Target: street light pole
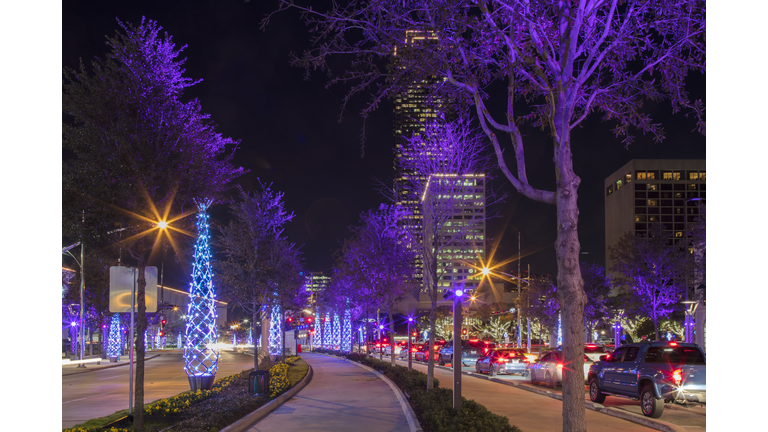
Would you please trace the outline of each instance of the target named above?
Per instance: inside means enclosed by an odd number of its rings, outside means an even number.
[[[456,290],[454,298],[453,309],[453,353],[452,357],[453,361],[453,407],[455,411],[461,409],[462,400],[461,395],[461,370],[462,348],[461,332],[462,312],[462,306],[461,302],[463,294],[462,290]]]
[[[413,318],[408,318],[408,324],[407,328],[408,334],[408,371],[412,371],[412,340],[411,323],[413,322]]]

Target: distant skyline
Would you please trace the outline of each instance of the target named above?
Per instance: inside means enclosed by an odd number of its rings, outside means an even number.
[[[293,11],[276,15],[264,33],[258,29],[262,17],[276,6],[274,2],[157,2],[139,1],[63,3],[62,66],[76,68],[80,57],[87,65],[93,56],[105,57],[105,35],[112,36],[118,27],[115,17],[136,24],[144,16],[157,21],[179,46],[189,45],[184,51],[186,76],[204,81],[191,88],[186,96],[199,98],[203,108],[218,125],[218,132],[242,141],[234,162],[252,171],[238,181],[246,189],[252,188],[258,178],[285,193],[286,208],[297,216],[286,228],[288,239],[302,246],[310,271],[329,270],[333,264],[332,253],[348,233],[347,226],[357,224],[359,214],[384,202],[375,179],[392,185],[394,154],[393,103],[386,100],[366,121],[365,158],[361,158],[360,138],[363,122],[358,113],[366,100],[357,97],[338,124],[345,87],[325,88],[325,80],[318,74],[305,81],[303,69],[289,66],[289,52],[300,53],[308,44],[308,30]],[[574,170],[581,177],[579,233],[584,260],[605,264],[603,197],[603,179],[632,159],[706,159],[705,137],[694,131],[694,122],[680,114],[672,115],[668,102],[645,104],[665,126],[668,138],[662,143],[653,143],[650,137],[640,135],[628,151],[610,131],[611,123],[603,123],[595,114],[573,133]],[[555,275],[556,265],[553,244],[556,237],[554,207],[518,196],[498,171],[493,186],[510,192],[510,197],[496,209],[505,216],[488,222],[488,237],[502,239],[495,257],[500,261],[517,255],[517,230],[522,233],[522,270],[530,263],[532,272]],[[526,157],[530,181],[535,187],[553,189],[552,144],[544,131],[526,128]],[[188,257],[181,257],[182,267],[165,260],[167,284],[185,289],[191,264]],[[704,76],[692,76],[691,95],[704,99]],[[213,221],[226,219],[227,207],[220,204],[211,210]],[[501,107],[491,105],[492,113]],[[513,263],[508,270],[517,271]]]

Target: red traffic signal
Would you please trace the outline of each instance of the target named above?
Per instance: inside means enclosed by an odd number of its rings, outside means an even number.
[[[467,330],[468,329],[464,328],[462,330],[462,335],[466,336],[467,334]]]
[[[310,316],[309,318],[308,316],[307,321],[311,323],[312,322],[312,318]]]
[[[161,322],[162,325],[166,325],[166,321],[167,322],[165,318],[163,318]]]
[[[293,320],[293,318],[292,317],[288,317],[288,322],[292,322]]]

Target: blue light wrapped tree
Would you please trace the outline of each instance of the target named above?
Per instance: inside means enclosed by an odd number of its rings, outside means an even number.
[[[119,314],[113,314],[111,321],[109,331],[107,354],[111,362],[117,362],[119,358],[121,349],[122,339],[122,331],[121,331]]]
[[[269,345],[268,347],[270,355],[280,355],[282,352],[282,316],[279,306],[273,306],[271,313],[269,333]]]
[[[323,332],[322,339],[322,345],[324,349],[330,349],[332,337],[331,336],[331,327],[330,316],[326,311],[324,318]]]
[[[210,238],[209,231],[209,217],[206,210],[212,202],[208,200],[197,203],[199,210],[196,223],[198,236],[194,254],[194,262],[187,314],[188,318],[185,334],[186,338],[184,358],[185,362],[185,369],[192,390],[205,389],[211,389],[214,381],[217,369],[219,356],[218,349],[215,345],[218,339],[218,334],[216,324],[217,315],[214,302],[215,296],[214,287],[212,281],[213,273],[210,265],[211,253],[209,245]]]
[[[339,315],[334,312],[333,317],[332,344],[333,350],[339,350],[341,343],[341,325]]]
[[[341,350],[345,352],[351,352],[352,348],[352,334],[351,315],[351,311],[347,308],[344,312],[343,324],[342,329],[342,333]]]

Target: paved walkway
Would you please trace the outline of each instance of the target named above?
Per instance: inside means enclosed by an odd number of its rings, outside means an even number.
[[[302,353],[301,357],[312,366],[314,375],[311,382],[290,400],[262,419],[248,430],[252,432],[330,431],[371,432],[407,432],[409,428],[401,406],[389,386],[374,374],[343,360],[316,354]]]

